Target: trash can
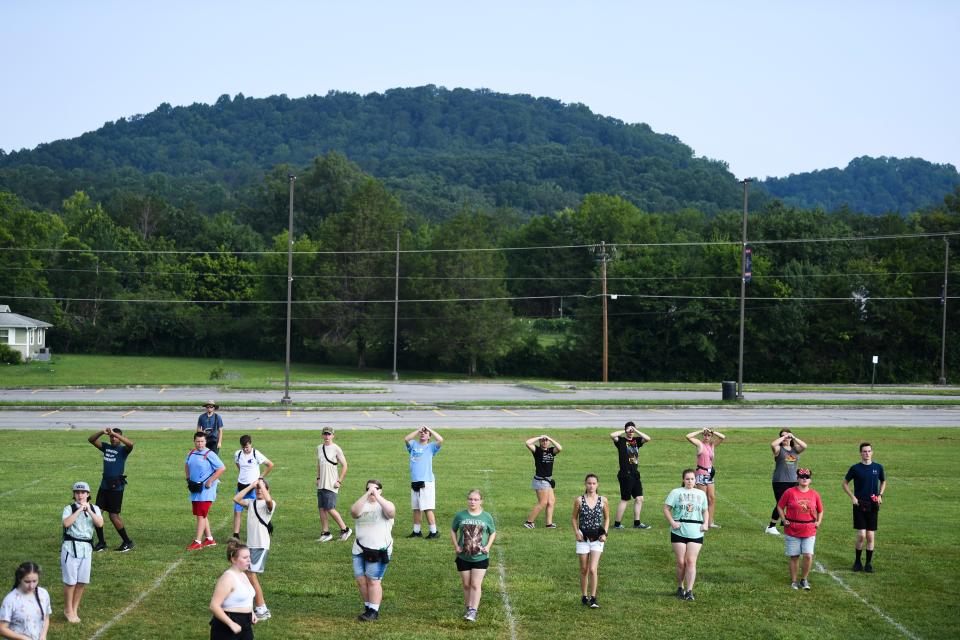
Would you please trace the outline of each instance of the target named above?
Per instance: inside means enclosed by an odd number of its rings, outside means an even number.
[[[734,381],[722,381],[722,401],[735,401],[737,398],[737,383]]]

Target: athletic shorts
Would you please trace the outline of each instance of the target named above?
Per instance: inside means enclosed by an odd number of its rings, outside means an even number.
[[[414,510],[435,510],[435,482],[425,482],[425,486],[421,489],[417,491],[411,490],[411,508]]]
[[[460,557],[456,557],[456,561],[457,571],[460,572],[469,571],[475,569],[488,569],[489,565],[489,559],[473,562],[461,559]]]
[[[532,481],[531,487],[535,490],[548,490],[553,488],[547,480],[539,480],[535,477]]]
[[[365,561],[362,554],[356,554],[352,556],[353,560],[353,565],[354,577],[358,578],[363,576],[375,580],[382,580],[388,567],[389,563],[377,561]]]
[[[269,549],[257,548],[249,548],[250,553],[251,563],[249,568],[247,571],[254,573],[263,573]]]
[[[600,552],[602,553],[604,549],[604,542],[598,540],[592,541],[585,540],[583,541],[576,541],[576,555],[586,555],[594,551]]]
[[[247,499],[256,500],[256,489],[252,489],[242,498]],[[234,501],[234,512],[240,512],[246,508],[242,505],[238,504]],[[237,491],[238,493],[245,488],[248,484],[237,483]]]
[[[639,476],[629,475],[622,475],[618,474],[618,479],[620,486],[620,494],[621,500],[629,500],[638,497],[644,497],[642,482]]]
[[[229,611],[225,611],[226,615],[234,622],[241,626],[241,630],[239,634],[234,634],[231,628],[215,617],[211,619],[210,624],[211,628],[210,635],[210,640],[253,640],[254,636],[253,631],[251,613],[240,613]]]
[[[86,584],[90,583],[91,567],[91,557],[79,558],[74,556],[69,552],[65,550],[61,550],[60,561],[62,576],[62,580],[65,585],[71,586],[79,583]]]
[[[671,533],[671,544],[675,543],[686,544],[690,543],[703,544],[704,540],[703,535],[699,538],[694,539],[686,538],[672,532]]]
[[[120,514],[124,492],[106,489],[99,489],[96,498],[95,504],[103,511],[109,513]]]
[[[815,540],[816,536],[812,536],[803,538],[799,538],[787,535],[784,535],[785,547],[785,556],[794,557],[804,554],[812,555],[814,552]]]
[[[701,468],[697,468],[695,475],[695,484],[705,486],[714,484],[712,469],[705,471]]]
[[[209,510],[212,505],[212,501],[192,501],[192,511],[193,515],[203,517],[207,517]]]
[[[327,489],[317,489],[317,503],[319,509],[328,510],[332,510],[336,508],[338,493]]]
[[[875,505],[868,511],[861,509],[859,505],[854,505],[852,509],[853,511],[853,529],[858,530],[876,531],[878,526],[878,520],[879,506]]]

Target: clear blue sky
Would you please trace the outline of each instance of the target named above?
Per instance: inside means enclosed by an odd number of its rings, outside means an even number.
[[[780,175],[844,165],[857,155],[915,157],[960,166],[960,82],[960,3],[954,0],[744,1],[623,2],[457,1],[169,1],[161,3],[59,0],[31,2],[9,0],[0,5],[0,148],[10,151],[81,134],[118,118],[154,110],[160,104],[212,103],[222,94],[258,97],[284,93],[291,98],[337,90],[365,93],[428,84],[530,94],[585,104],[598,113],[631,122],[646,122],[656,131],[676,135],[699,155],[727,161],[736,177]]]

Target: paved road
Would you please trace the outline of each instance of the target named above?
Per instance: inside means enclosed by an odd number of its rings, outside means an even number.
[[[960,427],[960,407],[913,408],[729,408],[708,407],[671,409],[645,408],[622,410],[451,410],[357,411],[311,411],[307,410],[275,411],[230,411],[223,413],[226,428],[234,433],[267,429],[318,429],[325,425],[334,425],[340,429],[413,429],[421,423],[441,430],[454,428],[519,428],[534,430],[598,427],[617,429],[627,420],[634,420],[640,428],[664,428],[691,429],[708,425],[743,428],[852,426]],[[55,411],[0,411],[0,429],[55,429],[92,431],[108,425],[131,429],[194,429],[199,411],[148,411],[130,410],[90,411],[59,410]]]
[[[514,401],[549,400],[573,401],[580,400],[674,400],[682,402],[692,400],[720,400],[719,384],[716,391],[673,391],[598,389],[579,389],[557,394],[518,384],[464,382],[459,383],[347,383],[324,385],[335,387],[335,391],[290,390],[294,402],[326,402],[349,403],[392,402],[401,405],[430,404],[463,401],[500,401],[507,405]],[[283,394],[282,390],[221,392],[207,387],[147,387],[103,388],[76,388],[0,389],[0,401],[30,401],[42,405],[46,402],[84,401],[97,402],[115,402],[119,406],[135,406],[140,402],[172,402],[195,401],[198,406],[209,399],[216,399],[223,407],[242,402],[278,403]],[[943,388],[944,395],[897,393],[844,393],[842,388],[829,392],[752,392],[748,386],[745,395],[747,400],[810,399],[834,400],[841,399],[891,399],[900,400],[959,399],[957,387]],[[357,391],[361,387],[370,389],[366,391]]]

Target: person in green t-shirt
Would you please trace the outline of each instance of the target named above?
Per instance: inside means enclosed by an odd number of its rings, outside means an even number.
[[[663,513],[671,528],[671,542],[676,558],[677,599],[694,600],[693,588],[696,577],[696,565],[699,553],[703,544],[704,534],[710,527],[710,523],[707,494],[696,487],[697,477],[694,469],[685,469],[682,474],[682,486],[672,490],[664,502]]]
[[[456,554],[456,565],[462,581],[465,608],[464,619],[472,622],[476,621],[478,607],[481,596],[482,583],[489,565],[489,553],[496,536],[496,527],[492,516],[482,509],[482,493],[477,489],[472,489],[467,496],[468,508],[456,514],[451,525],[451,538]]]

